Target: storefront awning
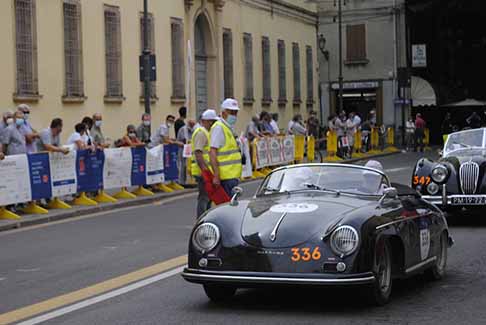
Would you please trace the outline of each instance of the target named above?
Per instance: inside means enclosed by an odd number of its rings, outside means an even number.
[[[414,107],[421,106],[436,106],[436,95],[434,90],[430,83],[424,79],[416,76],[411,76],[411,94],[412,102]]]
[[[442,106],[444,107],[482,107],[486,106],[486,102],[485,101],[481,101],[474,99],[466,98],[468,99],[466,99],[462,101],[449,104],[445,105]]]

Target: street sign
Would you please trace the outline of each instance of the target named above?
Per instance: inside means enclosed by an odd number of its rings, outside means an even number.
[[[417,45],[412,45],[412,67],[416,67],[420,68],[427,67],[427,62],[426,45],[424,44],[415,44]]]
[[[150,81],[156,81],[156,56],[152,54],[150,56],[149,54],[150,77]],[[140,55],[139,58],[139,64],[140,78],[140,82],[144,82],[145,81],[144,60],[144,55]]]

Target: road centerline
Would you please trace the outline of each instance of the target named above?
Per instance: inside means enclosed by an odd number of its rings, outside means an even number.
[[[35,316],[35,318],[25,321],[19,324],[37,324],[43,321],[54,318],[97,303],[142,287],[169,277],[181,272],[184,266],[187,262],[187,255],[183,255],[127,274],[126,274],[65,294],[31,305],[14,310],[0,315],[0,325],[8,324],[28,319]]]

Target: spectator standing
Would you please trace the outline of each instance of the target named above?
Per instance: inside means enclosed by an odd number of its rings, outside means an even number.
[[[260,131],[262,135],[267,136],[271,136],[275,134],[274,128],[271,125],[271,116],[268,112],[264,111],[260,113]]]
[[[135,126],[130,124],[131,125],[128,125],[126,129],[126,133],[122,139],[121,140],[119,144],[120,147],[135,147],[144,146],[144,143],[138,138]]]
[[[146,144],[150,143],[151,131],[151,115],[145,112],[142,116],[142,121],[140,125],[138,127],[136,131],[138,139],[142,142]]]
[[[3,134],[6,128],[10,125],[14,124],[14,117],[12,112],[8,111],[3,113],[2,119],[0,122],[0,143]]]
[[[363,148],[363,152],[366,152],[370,150],[371,144],[371,134],[372,126],[371,122],[368,117],[361,125],[362,138]]]
[[[200,121],[201,125],[198,125],[193,132],[191,141],[192,151],[191,175],[195,178],[198,185],[197,212],[197,217],[199,217],[206,211],[210,209],[211,203],[205,188],[204,181],[202,177],[202,172],[205,171],[211,170],[210,159],[209,155],[210,147],[209,132],[212,126],[218,119],[216,111],[208,109],[202,115]]]
[[[93,116],[93,121],[94,123],[90,131],[90,135],[94,144],[98,147],[103,148],[107,148],[111,145],[106,141],[101,128],[102,124],[102,115],[99,113],[95,113]]]
[[[178,142],[173,138],[170,137],[170,129],[174,126],[175,118],[173,115],[168,115],[166,118],[166,122],[160,125],[156,132],[152,137],[151,142],[153,146],[156,146],[160,144],[177,144],[182,147],[184,143]]]
[[[4,131],[2,139],[3,148],[3,152],[7,155],[27,154],[26,140],[25,136],[19,131],[24,124],[24,115],[22,111],[17,111],[14,115],[14,123],[8,126]]]
[[[187,108],[185,107],[180,107],[179,110],[179,117],[175,122],[174,126],[175,132],[175,136],[177,137],[179,131],[185,124],[185,120],[187,117]]]
[[[75,125],[75,132],[72,133],[68,139],[67,144],[69,145],[73,145],[76,150],[83,150],[88,148],[87,139],[87,137],[85,137],[87,128],[86,124],[82,123],[79,123]]]
[[[406,123],[406,140],[406,150],[409,151],[413,149],[411,148],[415,148],[414,140],[415,130],[415,123],[412,118],[410,116]]]
[[[30,106],[26,104],[20,104],[16,109],[24,114],[24,124],[20,128],[20,132],[25,136],[26,140],[27,153],[31,154],[37,152],[37,147],[36,142],[39,137],[38,133],[32,126],[29,120],[30,114]]]
[[[303,119],[301,114],[296,114],[292,120],[293,122],[290,130],[292,135],[299,135],[303,136],[307,135],[307,130],[304,126],[303,123]]]
[[[470,128],[474,129],[482,127],[481,126],[481,118],[477,112],[473,111],[472,113],[466,120]]]
[[[213,184],[217,186],[221,185],[229,196],[231,196],[233,188],[237,186],[242,173],[242,157],[239,146],[236,140],[237,135],[234,132],[234,126],[236,125],[239,108],[238,102],[234,99],[229,98],[223,101],[221,108],[221,114],[222,118],[215,122],[211,128],[210,135],[210,159],[212,168],[214,173]]]
[[[425,134],[426,122],[422,118],[420,113],[418,113],[417,115],[416,113],[415,126],[415,152],[416,152],[418,148],[422,153],[424,149],[424,140]]]
[[[258,138],[262,136],[259,130],[260,130],[259,125],[259,119],[257,116],[253,116],[248,126],[247,125],[246,133],[245,135],[250,143],[256,138]],[[251,150],[251,145],[250,148]]]
[[[88,117],[84,117],[81,122],[82,123],[86,125],[86,132],[83,137],[88,146],[94,146],[94,143],[92,138],[90,132],[93,126],[94,122],[92,118],[87,116]]]
[[[353,112],[351,112],[348,117],[346,124],[348,142],[350,147],[351,154],[353,153],[355,138],[356,132],[357,132],[360,125],[361,120],[360,119],[358,120],[356,119],[357,115]]]
[[[294,123],[293,117],[289,122],[287,128],[287,134],[289,135],[293,135],[292,131],[292,127]]]
[[[51,152],[61,152],[65,154],[69,153],[69,149],[61,147],[60,136],[63,126],[63,122],[61,118],[56,118],[51,121],[50,127],[41,131],[40,134],[40,138],[38,142],[37,141],[38,147],[38,152],[46,151]]]
[[[317,117],[317,113],[314,111],[310,111],[308,120],[307,121],[307,127],[309,135],[315,137],[313,138],[318,139],[319,137],[319,124],[320,126],[319,120]]]
[[[371,110],[369,113],[369,120],[372,128],[377,127],[377,119],[376,112],[375,110]]]
[[[278,113],[274,113],[272,114],[271,115],[271,119],[270,124],[272,127],[275,135],[276,133],[276,135],[280,134],[280,130],[278,124]]]
[[[188,120],[184,126],[180,128],[177,134],[176,140],[183,144],[187,144],[190,142],[196,122],[193,120]],[[187,168],[186,160],[183,156],[183,150],[179,150],[178,155],[179,184],[186,184]]]

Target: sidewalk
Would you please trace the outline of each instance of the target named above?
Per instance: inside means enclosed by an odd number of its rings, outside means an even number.
[[[21,214],[21,220],[0,220],[0,231],[4,231],[56,221],[107,211],[153,203],[167,199],[195,193],[197,192],[197,188],[189,189],[176,191],[169,193],[156,193],[152,196],[142,196],[132,199],[122,199],[115,203],[101,203],[95,206],[73,206],[73,208],[64,210],[60,209],[51,209],[48,214],[42,215]],[[366,156],[366,157],[340,161],[337,163],[353,163],[364,160],[392,155],[402,153],[400,152],[393,152],[391,153],[386,152],[378,154]],[[255,180],[249,180],[245,182],[257,181]]]

